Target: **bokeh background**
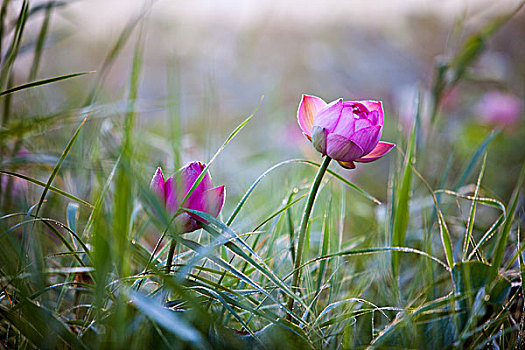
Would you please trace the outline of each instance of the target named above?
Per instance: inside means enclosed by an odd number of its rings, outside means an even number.
[[[518,1],[346,1],[266,1],[66,1],[50,10],[52,14],[41,62],[35,78],[57,76],[72,72],[98,70],[95,74],[51,86],[47,89],[25,91],[13,96],[13,105],[20,117],[40,113],[62,113],[66,107],[83,108],[93,86],[103,80],[96,99],[112,117],[101,123],[109,132],[116,126],[125,103],[135,41],[142,40],[144,44],[144,59],[138,95],[140,139],[149,150],[151,171],[157,164],[173,168],[173,156],[165,142],[170,136],[167,126],[171,117],[180,117],[184,149],[182,162],[198,159],[206,161],[233,128],[257,107],[256,117],[245,132],[225,151],[215,172],[220,182],[235,177],[229,186],[229,194],[237,194],[273,162],[293,157],[315,157],[315,153],[301,135],[295,121],[296,109],[302,93],[310,93],[331,100],[338,98],[383,100],[386,112],[385,140],[398,141],[400,133],[406,135],[414,118],[414,100],[418,90],[426,95],[434,75],[436,60],[452,55],[465,38],[497,16],[511,11],[518,6]],[[504,26],[490,42],[488,48],[473,70],[472,81],[463,83],[446,96],[442,114],[444,145],[435,151],[445,161],[451,149],[467,157],[483,139],[490,127],[480,128],[482,120],[476,107],[488,89],[509,92],[523,101],[525,62],[525,23],[522,12]],[[19,58],[14,65],[14,84],[25,82],[34,56],[31,48],[39,33],[46,11],[41,11],[28,22]],[[489,162],[488,180],[493,179],[500,162],[507,162],[510,173],[523,157],[519,141],[522,135],[510,132],[504,138],[514,140],[502,144],[495,162]],[[63,146],[63,140],[46,137],[43,144],[38,139],[24,140],[24,147],[36,153],[52,153]],[[99,71],[127,25],[129,36],[109,70]],[[388,161],[367,165],[367,173],[384,183]],[[497,195],[505,197],[513,185],[500,180],[495,190]],[[372,194],[385,198],[384,188],[371,189]],[[10,15],[15,18],[18,1],[12,2]],[[176,105],[175,115],[168,112],[169,103]],[[351,177],[359,176],[359,169],[345,174]]]

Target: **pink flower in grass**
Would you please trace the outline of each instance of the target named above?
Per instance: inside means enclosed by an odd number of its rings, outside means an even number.
[[[175,223],[180,233],[188,233],[200,228],[198,222],[203,220],[194,214],[184,211],[184,209],[188,209],[205,212],[215,217],[217,217],[223,206],[225,198],[225,190],[224,186],[214,187],[213,189],[210,174],[206,173],[199,184],[185,202],[181,212],[175,219]],[[182,201],[206,166],[199,162],[192,162],[181,169],[174,175],[165,180],[161,168],[158,168],[152,179],[150,187],[159,197],[166,207],[167,211],[171,214],[175,214]]]
[[[338,161],[343,167],[351,169],[355,168],[354,162],[361,162],[365,163],[374,161],[382,157],[396,145],[386,142],[380,142],[384,119],[382,103],[378,101],[345,101],[339,99],[328,104],[317,96],[303,95],[297,113],[298,122],[305,136],[310,140],[317,151]]]
[[[504,126],[510,126],[517,123],[523,115],[523,101],[514,95],[496,91],[491,91],[484,94],[482,98],[477,105],[477,111],[483,121],[489,124]]]

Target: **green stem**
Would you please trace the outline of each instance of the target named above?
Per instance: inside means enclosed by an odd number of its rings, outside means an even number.
[[[176,240],[174,239],[172,239],[169,250],[166,265],[166,274],[169,274],[173,265],[173,260],[176,244]]]
[[[292,282],[292,290],[295,292],[299,283],[301,271],[300,270],[301,262],[309,219],[317,194],[320,185],[323,177],[332,159],[326,155],[316,175],[306,202],[302,218],[299,234],[299,239],[297,248],[297,252],[295,256],[294,271]],[[288,302],[288,308],[291,312],[293,311],[294,299],[290,298]],[[291,313],[286,317],[291,321]]]

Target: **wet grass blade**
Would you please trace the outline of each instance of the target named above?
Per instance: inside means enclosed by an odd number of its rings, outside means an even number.
[[[382,253],[390,252],[409,253],[419,255],[427,258],[437,263],[445,269],[445,270],[450,271],[449,266],[444,262],[439,259],[420,250],[412,248],[406,247],[373,247],[375,248],[370,248],[347,250],[329,254],[312,259],[302,264],[301,268],[314,263],[324,260],[336,257],[347,256],[359,256]],[[290,273],[286,278],[292,274]]]
[[[287,295],[303,305],[298,296],[293,293],[289,287],[273,272],[271,268],[267,266],[263,259],[256,254],[232,229],[207,213],[188,209],[186,210],[200,217],[210,224],[201,224],[206,231],[216,237],[220,236],[221,232],[232,238],[235,238],[235,241],[224,244],[232,251],[241,257],[247,262],[254,267],[283,291]],[[250,254],[249,256],[243,249],[247,250]],[[242,247],[241,249],[236,243],[239,243]]]

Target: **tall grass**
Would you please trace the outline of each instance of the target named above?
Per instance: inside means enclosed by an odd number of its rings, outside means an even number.
[[[44,50],[48,28],[59,2],[49,1],[40,9],[46,13],[34,47],[34,56],[26,82],[14,85],[13,71],[25,29],[37,11],[26,1],[16,7],[4,0],[0,12],[3,57],[0,78],[0,96],[3,106],[0,133],[0,343],[2,348],[264,348],[268,349],[427,348],[519,348],[523,342],[523,245],[520,238],[523,204],[519,196],[525,180],[525,163],[506,204],[483,185],[490,144],[497,134],[490,134],[468,158],[440,157],[442,172],[435,174],[424,159],[440,151],[418,134],[440,142],[443,114],[439,107],[446,92],[460,82],[483,51],[485,43],[511,15],[497,18],[467,40],[450,61],[438,63],[431,96],[430,130],[421,127],[422,109],[418,109],[410,136],[398,135],[398,151],[380,161],[390,163],[389,183],[377,183],[388,195],[386,201],[378,201],[358,179],[352,183],[336,165],[320,159],[292,159],[272,164],[239,195],[230,195],[219,219],[202,212],[193,212],[204,219],[201,230],[180,236],[165,209],[148,187],[155,165],[150,156],[156,150],[146,143],[150,131],[137,125],[145,40],[143,20],[148,8],[126,25],[96,73],[63,72],[60,76],[37,79],[42,55],[53,55]],[[10,108],[11,96],[36,89],[45,89],[73,78],[89,90],[77,103],[53,115],[44,110],[30,117]],[[125,45],[134,45],[124,111],[113,118],[110,132],[100,123],[108,118],[107,105],[98,102],[108,74]],[[160,139],[176,170],[181,165],[184,131],[177,106],[179,87],[176,74],[180,71],[175,64],[169,66],[167,108],[169,112],[168,131]],[[217,133],[224,140],[190,190],[195,190],[207,171],[212,173],[227,165],[224,152],[243,133],[266,132],[252,128],[252,119],[257,117],[257,108],[246,118],[238,118],[238,126],[226,134]],[[62,148],[46,157],[36,149],[25,151],[23,145],[52,141]],[[463,166],[461,172],[450,171],[453,160]],[[5,20],[17,8],[16,23]]]

